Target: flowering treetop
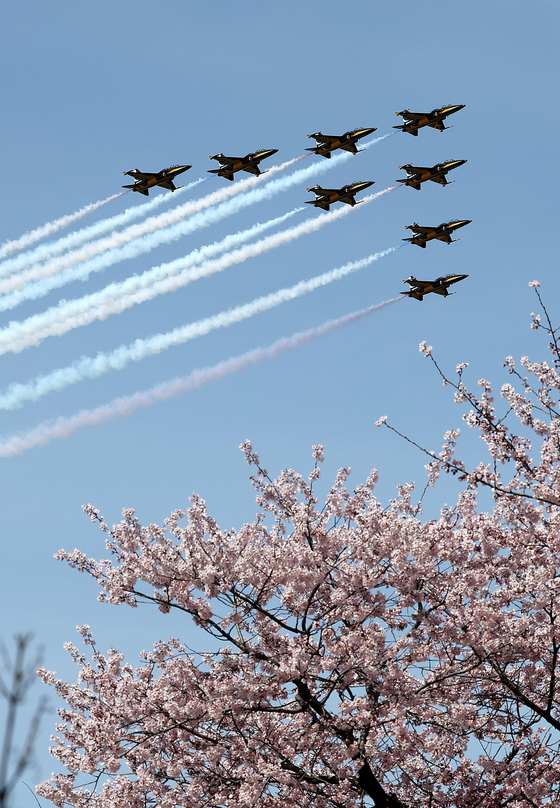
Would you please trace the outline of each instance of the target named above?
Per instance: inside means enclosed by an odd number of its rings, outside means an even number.
[[[213,652],[197,654],[178,639],[158,642],[135,669],[116,651],[98,653],[88,625],[78,628],[92,658],[69,646],[80,673],[74,685],[41,671],[66,702],[53,752],[69,772],[39,786],[38,792],[58,805],[99,808],[174,808],[296,808],[356,808],[365,804],[381,808],[520,808],[557,805],[560,798],[560,722],[558,681],[560,532],[559,355],[552,365],[522,362],[540,385],[534,390],[523,376],[520,393],[510,384],[501,389],[509,414],[540,441],[540,458],[534,462],[529,436],[516,435],[495,411],[490,383],[481,381],[482,393],[475,397],[463,383],[464,364],[457,369],[456,399],[471,406],[466,422],[481,433],[492,459],[469,471],[455,456],[458,431],[447,432],[442,452],[427,464],[432,485],[442,470],[457,474],[464,485],[455,507],[443,509],[439,519],[421,523],[409,484],[386,509],[374,498],[376,471],[352,492],[346,486],[349,469],[341,469],[321,507],[314,492],[324,448],[314,447],[315,467],[307,478],[288,469],[272,480],[248,441],[243,446],[260,508],[255,520],[237,530],[221,531],[200,497],[193,495],[187,514],[177,510],[162,525],[141,526],[131,509],[123,511],[123,521],[110,530],[98,510],[88,505],[84,510],[107,534],[108,559],[97,561],[76,550],[57,555],[99,582],[101,601],[132,606],[150,602],[164,612],[178,610],[211,636]],[[478,487],[490,487],[496,499],[493,513],[483,513],[477,506]],[[504,465],[513,469],[507,480],[500,475]],[[513,360],[506,361],[510,373],[517,374]]]

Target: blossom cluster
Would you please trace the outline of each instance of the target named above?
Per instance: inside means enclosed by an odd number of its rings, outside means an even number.
[[[459,381],[447,380],[468,410],[464,420],[484,439],[491,460],[469,470],[456,456],[460,430],[447,431],[440,455],[430,452],[429,481],[434,485],[441,470],[454,473],[464,483],[455,506],[443,509],[438,519],[422,523],[411,485],[404,485],[388,508],[375,498],[376,471],[353,491],[346,487],[350,469],[341,469],[321,506],[314,490],[324,447],[313,447],[315,467],[307,479],[290,468],[271,478],[248,440],[242,448],[251,467],[259,510],[255,520],[236,530],[222,531],[199,496],[193,495],[187,513],[177,510],[161,525],[142,526],[130,508],[112,529],[91,505],[84,509],[106,534],[107,559],[89,559],[77,549],[57,556],[98,581],[102,601],[127,605],[152,604],[164,612],[178,610],[210,636],[213,653],[195,654],[178,637],[159,643],[133,668],[116,649],[100,654],[88,625],[78,629],[91,657],[68,645],[79,672],[76,683],[63,682],[46,670],[40,673],[65,701],[52,751],[68,772],[40,785],[37,792],[59,806],[102,808],[219,808],[358,808],[365,804],[381,808],[541,808],[560,804],[560,358],[557,354],[551,364],[522,362],[523,369],[538,381],[532,388],[509,357],[505,366],[522,387],[506,384],[500,393],[517,431],[497,412],[491,384],[481,379],[476,395],[463,382],[464,363],[458,367]],[[477,502],[479,487],[490,487],[496,503],[491,514],[481,510]],[[432,348],[420,347],[433,362]]]

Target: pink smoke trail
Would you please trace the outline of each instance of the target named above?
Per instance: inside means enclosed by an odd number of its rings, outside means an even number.
[[[79,219],[129,192],[125,191],[111,196],[103,200],[93,203],[82,208],[76,212],[62,217],[25,234],[18,239],[8,241],[0,246],[0,259],[16,251],[23,249],[40,240],[49,236]]]
[[[121,417],[130,415],[139,409],[144,409],[152,406],[160,401],[164,401],[203,386],[208,382],[218,380],[230,374],[242,372],[251,366],[276,357],[287,350],[294,350],[334,331],[356,322],[405,298],[397,297],[327,322],[317,327],[282,338],[267,347],[254,349],[243,354],[223,361],[211,367],[194,370],[187,376],[173,379],[132,395],[118,398],[107,404],[91,410],[83,410],[70,417],[60,417],[53,423],[43,423],[23,435],[8,437],[0,441],[0,457],[9,458],[17,455],[28,449],[49,443],[53,439],[66,439],[83,427],[91,426]]]

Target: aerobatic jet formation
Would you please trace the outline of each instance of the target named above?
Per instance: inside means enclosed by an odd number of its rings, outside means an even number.
[[[356,142],[360,139],[376,131],[376,128],[358,128],[347,132],[343,135],[337,136],[324,135],[320,131],[314,134],[307,135],[308,138],[314,138],[317,142],[316,146],[305,150],[330,159],[332,151],[339,149],[345,150],[354,154],[365,150],[356,148]]]
[[[462,165],[468,161],[464,160],[450,160],[437,164],[432,167],[422,167],[414,166],[410,163],[399,167],[399,169],[404,169],[407,173],[406,179],[398,179],[395,181],[408,186],[420,190],[423,182],[430,180],[444,186],[454,181],[447,181],[446,174],[450,171]]]
[[[453,126],[444,126],[444,121],[447,116],[456,112],[464,108],[464,104],[460,105],[450,105],[435,109],[428,113],[414,113],[407,109],[394,114],[403,117],[403,124],[393,127],[418,137],[418,129],[427,126],[437,129],[441,132]]]
[[[402,282],[407,283],[412,287],[409,290],[400,294],[422,301],[426,294],[433,293],[446,297],[453,293],[448,292],[448,287],[468,277],[466,274],[448,274],[448,275],[440,277],[432,281],[421,281],[412,276]]]
[[[451,220],[436,226],[421,226],[415,222],[409,226],[405,226],[405,229],[410,229],[414,235],[410,238],[404,238],[403,240],[419,246],[425,248],[428,241],[435,239],[450,244],[460,239],[452,239],[451,235],[458,229],[469,224],[473,220]]]
[[[305,204],[311,204],[327,211],[330,209],[330,205],[338,201],[354,206],[360,203],[355,200],[355,194],[373,185],[373,181],[367,182],[356,182],[348,184],[339,189],[325,189],[318,185],[307,189],[315,194],[315,200],[308,200]]]
[[[248,154],[244,157],[228,157],[221,153],[209,157],[209,159],[217,160],[220,165],[219,169],[208,170],[208,173],[212,173],[224,177],[233,182],[235,172],[244,171],[258,176],[265,172],[261,172],[258,164],[263,160],[277,153],[278,149],[270,149],[268,150],[260,150]]]
[[[122,174],[129,175],[135,179],[134,185],[125,185],[121,187],[149,196],[149,188],[159,186],[172,191],[178,190],[172,180],[182,173],[190,169],[192,165],[173,165],[156,173],[142,172],[137,169],[133,169]]]

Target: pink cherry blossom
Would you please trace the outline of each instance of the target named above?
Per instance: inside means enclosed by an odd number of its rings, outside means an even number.
[[[115,648],[100,654],[89,626],[77,627],[87,654],[69,642],[67,648],[79,671],[75,683],[63,682],[51,671],[40,674],[65,701],[51,751],[66,770],[38,787],[38,793],[58,806],[102,808],[297,808],[551,808],[560,802],[560,356],[545,309],[552,362],[521,361],[523,377],[510,356],[505,361],[509,380],[495,400],[491,383],[482,379],[473,393],[463,379],[467,364],[457,365],[458,377],[448,378],[425,345],[421,349],[454,392],[467,426],[481,437],[487,453],[473,466],[457,458],[460,429],[447,430],[440,453],[427,451],[428,484],[435,485],[441,473],[453,473],[462,484],[455,505],[442,508],[439,518],[422,522],[413,484],[402,485],[388,507],[375,498],[376,471],[352,491],[346,486],[350,470],[341,468],[321,505],[313,489],[324,447],[313,447],[314,469],[307,478],[290,468],[271,478],[248,440],[241,446],[251,467],[258,508],[256,519],[236,530],[222,530],[195,494],[186,513],[177,509],[162,525],[141,526],[132,509],[111,529],[91,504],[83,510],[106,533],[106,559],[92,560],[79,550],[58,552],[57,557],[97,580],[102,601],[130,606],[153,605],[165,613],[175,609],[210,636],[207,653],[192,652],[178,637],[156,643],[133,668]],[[480,489],[493,493],[493,512],[478,507]],[[377,423],[397,432],[384,416]]]

